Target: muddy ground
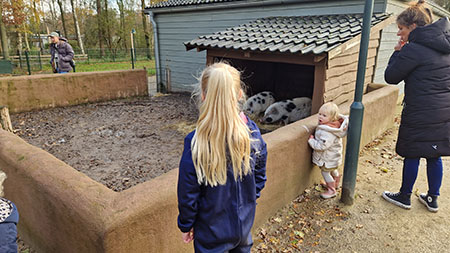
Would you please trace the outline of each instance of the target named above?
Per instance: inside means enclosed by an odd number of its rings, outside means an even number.
[[[136,98],[59,108],[15,114],[11,115],[12,124],[18,135],[29,143],[45,150],[84,174],[116,191],[121,191],[160,175],[172,169],[177,168],[182,151],[184,136],[193,129],[197,116],[196,106],[188,93],[175,93],[170,95]]]

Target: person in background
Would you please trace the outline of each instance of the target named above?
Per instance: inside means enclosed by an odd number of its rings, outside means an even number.
[[[51,54],[51,58],[50,63],[52,64],[52,68],[54,73],[67,73],[71,71],[74,64],[73,60],[74,52],[70,44],[68,43],[66,38],[62,37],[56,32],[53,32],[47,36],[49,36],[51,40],[50,50]]]
[[[443,175],[443,167],[441,156],[450,156],[450,23],[448,17],[442,18],[433,23],[431,10],[424,6],[425,1],[421,0],[404,10],[397,18],[399,41],[395,48],[385,72],[386,83],[397,84],[403,80],[405,84],[405,90],[403,108],[396,147],[396,152],[404,158],[402,178],[402,184],[399,192],[392,192],[386,191],[382,193],[382,197],[389,202],[405,209],[411,209],[411,195],[418,173],[420,158],[426,158],[427,164],[428,192],[420,194],[418,199],[430,212],[438,212],[438,206],[437,199],[440,193]]]
[[[3,183],[6,178],[6,174],[0,170],[0,253],[18,253],[17,242],[17,227],[19,216],[16,206],[9,200],[3,197]]]
[[[255,217],[256,201],[265,185],[266,179],[266,160],[267,156],[266,145],[256,124],[243,114],[238,102],[243,98],[239,71],[225,63],[215,63],[204,70],[201,76],[197,94],[200,99],[199,117],[194,131],[187,135],[184,142],[184,148],[179,168],[178,189],[177,188],[179,213],[178,220],[178,226],[182,233],[182,239],[186,244],[194,240],[194,252],[250,252],[253,243],[251,235],[251,230]]]

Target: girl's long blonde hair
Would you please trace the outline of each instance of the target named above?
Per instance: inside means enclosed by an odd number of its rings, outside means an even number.
[[[242,95],[240,76],[240,72],[226,63],[216,63],[207,67],[202,73],[200,79],[200,84],[196,94],[202,97],[200,104],[199,117],[196,126],[196,131],[191,144],[192,153],[192,157],[196,171],[199,185],[203,183],[211,186],[224,185],[227,180],[227,163],[231,161],[235,181],[251,172],[250,165],[250,136],[249,129],[240,116],[239,100]]]

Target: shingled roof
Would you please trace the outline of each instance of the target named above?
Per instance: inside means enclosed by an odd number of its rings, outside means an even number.
[[[184,43],[187,50],[195,48],[202,49],[213,48],[258,51],[285,52],[306,54],[308,53],[319,54],[327,52],[360,34],[362,30],[362,14],[347,14],[345,15],[298,16],[284,17],[271,17],[258,19],[254,21],[208,35],[201,36],[196,39]],[[372,27],[375,25],[388,18],[391,14],[374,14],[372,18]]]
[[[150,5],[150,6],[146,8],[151,9],[156,8],[175,7],[182,6],[197,5],[204,4],[219,3],[226,2],[245,1],[243,0],[167,0],[169,1],[164,1]]]

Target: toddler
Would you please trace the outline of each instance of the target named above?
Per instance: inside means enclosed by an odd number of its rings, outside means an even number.
[[[326,183],[327,191],[319,195],[323,198],[328,199],[336,196],[336,190],[339,185],[340,175],[337,167],[340,166],[342,161],[342,138],[347,134],[348,118],[349,117],[339,114],[339,110],[336,104],[330,102],[321,106],[319,110],[318,117],[319,124],[316,129],[315,135],[311,135],[308,141],[309,144],[313,150],[313,154],[312,161],[316,167],[320,168],[323,177]]]

